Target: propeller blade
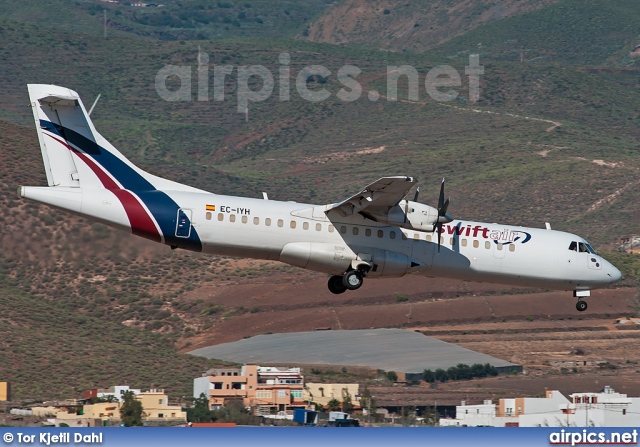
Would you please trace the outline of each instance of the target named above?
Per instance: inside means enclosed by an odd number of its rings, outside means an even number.
[[[445,216],[449,205],[450,203],[450,198],[447,198],[444,202],[441,208],[439,208],[439,215],[441,216]]]
[[[443,228],[443,224],[442,223],[438,223],[437,226],[438,239],[437,243],[437,247],[438,253],[440,253],[441,237],[442,232]]]
[[[443,177],[442,181],[441,186],[438,203],[438,211],[441,209],[444,203],[444,192],[445,180]]]
[[[418,186],[417,188],[414,195],[413,201],[416,202],[418,201],[419,191],[420,193],[420,189]]]

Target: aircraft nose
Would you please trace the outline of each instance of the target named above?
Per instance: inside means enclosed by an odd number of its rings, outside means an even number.
[[[607,275],[609,279],[609,283],[614,283],[620,280],[622,276],[621,272],[614,266],[609,263],[607,270]]]

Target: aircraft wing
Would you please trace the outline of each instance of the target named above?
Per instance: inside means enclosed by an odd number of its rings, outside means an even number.
[[[360,192],[341,202],[331,205],[326,212],[335,212],[344,217],[358,213],[368,208],[374,208],[379,211],[382,208],[391,208],[398,204],[417,182],[413,177],[399,176],[393,177],[384,177],[367,186]]]

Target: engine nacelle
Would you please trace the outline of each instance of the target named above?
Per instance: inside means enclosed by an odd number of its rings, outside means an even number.
[[[368,276],[390,277],[399,277],[420,271],[426,268],[425,264],[417,260],[403,254],[397,252],[375,248],[373,251],[371,259],[372,269],[369,271]]]
[[[436,208],[423,204],[411,201],[402,200],[399,204],[390,209],[384,213],[379,214],[369,212],[368,215],[378,222],[413,230],[430,232],[434,231],[435,225],[438,221],[438,212]]]
[[[359,248],[357,255],[349,246],[323,243],[305,242],[294,242],[284,245],[280,255],[279,260],[291,265],[311,270],[337,275],[341,275],[348,270],[364,268],[368,270],[367,276],[383,277],[399,277],[425,269],[425,264],[413,258],[397,252],[370,247]]]
[[[357,260],[357,256],[348,246],[324,243],[306,242],[293,242],[285,245],[281,252],[279,260],[284,263],[311,270],[337,275],[341,275],[348,270],[353,261]]]

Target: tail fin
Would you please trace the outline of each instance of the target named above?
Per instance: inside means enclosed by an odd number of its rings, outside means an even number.
[[[103,137],[96,130],[78,94],[74,91],[64,87],[40,84],[29,84],[28,89],[49,186],[124,189],[134,191],[166,190],[181,191],[203,191],[149,174],[133,164]]]
[[[134,234],[173,246],[198,251],[203,248],[196,230],[192,228],[188,217],[171,196],[171,192],[206,192],[198,189],[149,174],[132,163],[95,130],[94,126],[79,96],[75,91],[60,86],[32,84],[28,88],[49,187],[37,187],[21,186],[18,191],[19,196],[71,211],[122,229],[130,229]],[[177,224],[184,225],[185,220],[191,230],[187,235],[178,234]]]
[[[71,152],[66,146],[64,136],[60,138],[64,128],[73,129],[88,139],[92,139],[93,127],[85,118],[86,114],[83,106],[77,93],[65,88],[53,86],[30,84],[28,89],[47,178],[48,186],[79,187],[79,173]]]

